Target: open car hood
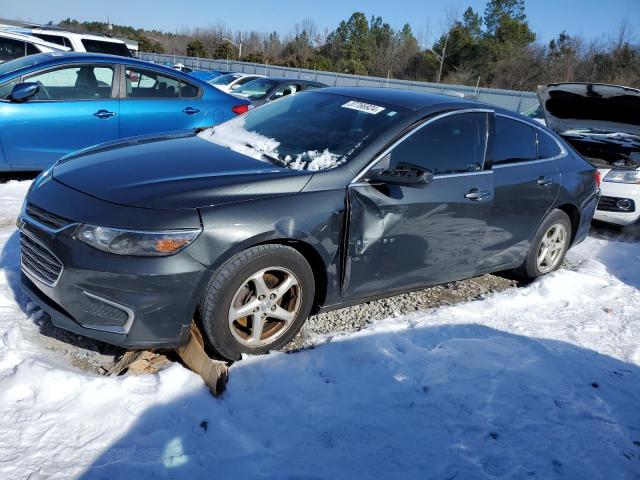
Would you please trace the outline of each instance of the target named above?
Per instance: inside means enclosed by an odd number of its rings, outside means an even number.
[[[596,130],[596,131],[640,136],[640,89],[613,85],[589,83],[557,83],[538,86],[538,96],[546,118],[547,126],[557,133],[562,134],[575,130]]]

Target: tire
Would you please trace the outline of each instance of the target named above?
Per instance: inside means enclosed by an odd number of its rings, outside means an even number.
[[[563,261],[570,245],[572,237],[572,224],[567,214],[560,210],[555,209],[545,218],[535,235],[526,258],[522,265],[517,269],[514,272],[520,279],[531,280],[551,272],[559,268]],[[552,243],[556,249],[554,253],[547,247],[547,254],[540,262],[540,256],[542,255],[544,247],[549,245],[555,232],[559,232],[558,235],[564,237]]]
[[[239,253],[226,262],[215,272],[201,296],[197,314],[207,341],[215,353],[226,359],[238,360],[242,353],[256,355],[283,347],[296,335],[306,320],[313,305],[315,290],[314,275],[307,261],[298,251],[288,246],[276,244],[267,244],[253,247]]]

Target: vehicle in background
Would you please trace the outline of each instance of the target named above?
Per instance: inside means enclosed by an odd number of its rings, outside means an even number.
[[[602,221],[620,225],[628,225],[636,223],[640,220],[640,90],[628,87],[603,84],[581,83],[558,83],[538,87],[538,94],[548,127],[560,135],[586,159],[599,169],[602,179],[600,200],[594,218]]]
[[[231,93],[246,83],[259,78],[265,77],[261,75],[249,74],[234,72],[219,76],[209,81],[208,83],[221,90],[227,93]]]
[[[282,347],[294,337],[310,314],[491,272],[514,269],[522,278],[535,278],[559,268],[568,249],[586,237],[598,197],[596,169],[543,126],[517,113],[452,97],[398,89],[357,87],[321,89],[288,96],[197,134],[123,142],[72,154],[34,180],[19,218],[23,289],[62,329],[128,348],[172,348],[187,342],[191,321],[199,322],[209,346],[222,357],[236,360],[243,354],[258,354]]]
[[[122,40],[103,36],[88,34],[83,34],[54,29],[42,28],[30,28],[30,35],[34,36],[43,40],[69,48],[71,51],[80,52],[100,53],[120,56],[131,57],[132,55],[127,44]]]
[[[0,63],[9,61],[29,55],[59,51],[68,51],[68,48],[42,40],[38,38],[28,35],[7,31],[0,30]]]
[[[34,55],[0,64],[0,171],[42,170],[67,153],[93,145],[122,138],[163,132],[191,130],[217,124],[247,111],[251,102],[229,95],[187,74],[144,61],[118,56],[69,52],[55,52]]]
[[[546,121],[544,115],[544,110],[539,103],[526,110],[523,115],[528,117],[542,124],[542,125],[546,125]]]
[[[182,72],[187,73],[203,81],[207,82],[211,80],[229,72],[225,72],[214,70],[208,70],[194,69],[187,67],[181,63],[177,63],[171,66],[171,67]]]
[[[233,95],[248,99],[252,102],[254,106],[259,106],[270,101],[274,100],[303,91],[327,87],[327,85],[317,82],[297,79],[268,77],[269,78],[258,78],[246,83],[233,91]]]

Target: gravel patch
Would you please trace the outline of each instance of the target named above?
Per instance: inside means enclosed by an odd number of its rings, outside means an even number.
[[[299,333],[283,350],[292,351],[313,346],[318,335],[337,334],[357,331],[365,328],[372,323],[386,318],[401,316],[444,306],[480,299],[490,294],[518,286],[518,281],[497,275],[488,274],[482,276],[432,287],[345,308],[313,316],[309,318]]]

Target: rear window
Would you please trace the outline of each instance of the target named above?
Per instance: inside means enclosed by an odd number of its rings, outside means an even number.
[[[536,136],[534,128],[522,122],[501,116],[497,115],[495,125],[495,134],[493,150],[493,163],[496,164],[528,161],[537,159]]]
[[[551,136],[541,131],[537,131],[538,147],[538,158],[542,159],[555,157],[561,154],[561,150],[556,141],[551,138]]]
[[[236,73],[232,73],[230,74],[222,75],[208,82],[209,83],[213,85],[220,85],[222,86],[227,85],[239,78],[241,77],[241,75]]]
[[[87,52],[107,54],[129,57],[131,56],[127,47],[124,43],[116,42],[110,42],[97,40],[83,39],[81,41],[84,47]]]

